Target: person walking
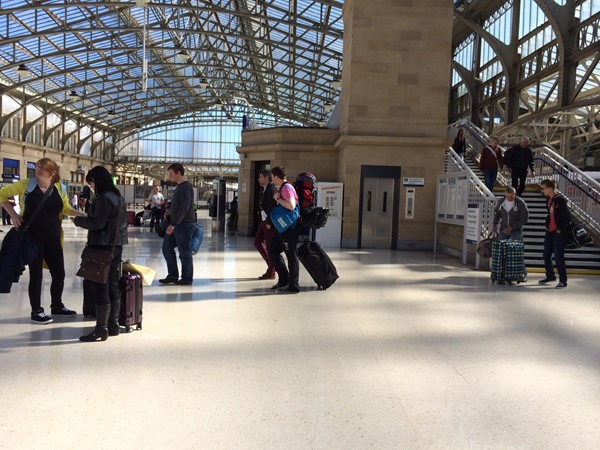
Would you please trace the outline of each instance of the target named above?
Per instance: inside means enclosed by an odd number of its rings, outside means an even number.
[[[552,253],[554,257],[559,276],[559,282],[554,288],[561,289],[567,287],[567,279],[566,264],[564,256],[564,251],[567,238],[567,233],[571,226],[571,216],[567,204],[567,199],[556,191],[556,187],[554,181],[547,179],[542,181],[540,185],[544,194],[547,198],[547,203],[548,215],[545,222],[546,228],[546,233],[544,239],[544,248],[543,252],[546,275],[544,279],[540,280],[538,284],[545,284],[556,280],[552,262]]]
[[[178,184],[171,198],[169,213],[169,224],[166,229],[162,247],[163,255],[166,261],[168,273],[166,277],[159,280],[160,284],[192,285],[193,281],[193,263],[191,245],[192,236],[194,232],[196,220],[193,204],[193,188],[184,175],[184,167],[179,163],[174,163],[169,166],[167,170],[170,179]],[[178,248],[181,265],[181,280],[179,276],[175,248]]]
[[[271,211],[277,205],[273,196],[277,193],[277,189],[273,183],[273,178],[270,170],[264,169],[259,172],[258,181],[261,190],[259,197],[259,214],[261,219],[254,242],[254,246],[267,264],[267,271],[258,278],[262,280],[267,279],[274,279],[276,276],[276,271],[274,266],[269,257],[268,249],[275,233],[275,229],[271,221],[270,216]]]
[[[160,221],[163,213],[164,201],[164,197],[160,190],[160,186],[154,186],[153,191],[148,198],[148,202],[151,208],[150,213],[150,230],[153,231],[155,226],[160,225]]]
[[[504,198],[499,200],[496,205],[493,223],[494,227],[500,226],[498,238],[502,240],[509,239],[517,241],[523,241],[523,226],[526,225],[529,219],[529,213],[528,208],[524,200],[516,195],[515,187],[509,186],[505,188]],[[526,278],[522,281],[526,281],[527,272],[524,264],[523,269],[523,273]]]
[[[278,282],[271,288],[282,294],[295,294],[299,293],[299,260],[297,250],[297,244],[299,235],[300,227],[294,224],[281,233],[276,232],[268,248],[269,259],[273,263],[278,275]],[[295,209],[298,202],[298,197],[295,188],[286,178],[287,174],[284,166],[272,168],[273,183],[279,190],[275,193],[273,198],[277,204],[289,210]],[[288,261],[289,270],[286,266],[281,253],[285,253]]]
[[[533,154],[531,149],[529,146],[529,138],[524,135],[521,139],[519,144],[512,147],[505,152],[504,159],[506,165],[511,176],[511,184],[516,190],[517,196],[521,197],[525,189],[528,170],[528,167],[531,172],[532,176],[535,174],[533,163]]]
[[[466,153],[466,141],[464,136],[464,132],[463,128],[460,128],[457,133],[457,135],[452,146],[453,149],[464,161],[464,157]]]
[[[44,263],[49,269],[52,281],[50,286],[51,304],[51,315],[56,316],[75,316],[76,312],[65,307],[62,301],[65,275],[64,256],[62,244],[63,237],[62,220],[64,215],[79,216],[83,214],[75,211],[69,203],[66,191],[60,181],[59,169],[57,163],[48,158],[42,158],[36,163],[35,178],[31,179],[25,179],[0,189],[0,202],[10,215],[12,224],[18,229],[27,224],[29,233],[36,243],[38,251],[36,259],[29,265],[30,278],[28,291],[31,308],[31,321],[40,324],[48,324],[53,322],[52,317],[46,315],[44,309],[41,305],[41,297]],[[21,215],[17,214],[10,202],[9,197],[19,195]],[[31,224],[29,220],[40,206],[41,210]]]
[[[89,209],[88,217],[77,217],[73,219],[74,225],[88,230],[87,245],[91,247],[111,250],[113,254],[107,283],[98,283],[84,278],[84,292],[88,293],[93,296],[96,314],[96,326],[92,332],[79,338],[81,342],[105,341],[110,336],[116,336],[120,334],[120,328],[118,323],[121,303],[119,287],[119,266],[122,259],[123,245],[128,244],[127,225],[127,214],[125,202],[119,191],[114,184],[111,174],[103,166],[96,166],[89,171],[86,177],[87,182],[95,192],[95,198]]]
[[[503,168],[504,161],[501,147],[499,145],[499,138],[495,136],[491,138],[490,144],[489,144],[484,147],[480,155],[479,168],[482,172],[484,177],[484,184],[492,193],[496,182],[498,170]]]

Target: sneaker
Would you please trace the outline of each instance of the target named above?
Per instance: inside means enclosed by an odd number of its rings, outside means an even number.
[[[565,283],[559,282],[555,287],[555,289],[560,289],[565,288],[567,287],[567,283]]]
[[[277,290],[276,292],[279,294],[297,294],[300,292],[299,289],[288,286]]]
[[[556,278],[549,278],[547,277],[543,279],[538,281],[538,284],[545,284],[551,282],[556,281]]]
[[[42,324],[48,324],[53,322],[53,319],[49,316],[47,316],[43,310],[43,309],[40,311],[31,313],[31,318],[32,322]]]
[[[281,284],[278,282],[269,289],[274,290],[278,290],[287,287],[287,284]]]
[[[169,277],[168,275],[168,277],[161,279],[158,280],[160,284],[176,284],[178,281],[178,277]]]
[[[76,311],[70,310],[63,306],[60,308],[52,308],[51,310],[51,314],[54,315],[72,316],[77,314]]]

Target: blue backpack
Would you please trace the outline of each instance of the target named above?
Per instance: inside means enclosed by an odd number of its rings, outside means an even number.
[[[30,179],[27,187],[25,191],[24,196],[25,197],[34,190],[37,185],[38,181],[36,177]],[[62,197],[66,196],[67,192],[66,187],[63,183],[60,183],[61,189],[61,193]]]

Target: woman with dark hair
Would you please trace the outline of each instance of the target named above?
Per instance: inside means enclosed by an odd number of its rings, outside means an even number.
[[[457,133],[457,135],[452,146],[453,150],[463,159],[466,152],[466,141],[464,135],[464,131],[461,127]]]
[[[0,202],[7,211],[15,228],[19,229],[23,226],[28,226],[28,232],[35,241],[38,249],[37,257],[29,266],[30,278],[28,291],[32,311],[31,316],[32,322],[40,324],[48,324],[53,322],[53,318],[45,314],[44,309],[41,305],[41,296],[44,265],[48,268],[52,279],[50,287],[51,301],[51,312],[53,316],[61,315],[74,317],[77,312],[67,309],[62,301],[65,273],[62,243],[63,238],[62,221],[64,215],[78,216],[82,214],[74,210],[69,203],[65,187],[60,182],[59,168],[55,161],[48,158],[43,158],[36,162],[35,178],[25,179],[0,189]],[[17,213],[9,200],[12,196],[18,195],[21,209],[22,216]],[[39,206],[39,213],[35,215]]]
[[[125,202],[115,185],[109,172],[103,166],[96,166],[89,171],[86,177],[86,181],[95,193],[95,199],[89,209],[87,217],[78,217],[73,220],[75,225],[89,230],[88,235],[87,245],[93,247],[114,250],[107,284],[98,283],[88,280],[84,280],[85,285],[84,290],[93,294],[95,302],[96,316],[96,327],[91,333],[80,337],[82,342],[105,341],[110,336],[119,335],[120,331],[118,322],[120,307],[120,296],[118,282],[118,270],[122,255],[122,246],[128,243],[127,232],[127,220]]]

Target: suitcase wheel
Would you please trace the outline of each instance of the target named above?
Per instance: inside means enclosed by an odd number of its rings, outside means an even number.
[[[126,333],[131,333],[132,331],[132,330],[131,326],[127,325],[125,327]]]
[[[136,327],[137,330],[142,330],[142,324],[140,321],[137,325],[137,329]]]

